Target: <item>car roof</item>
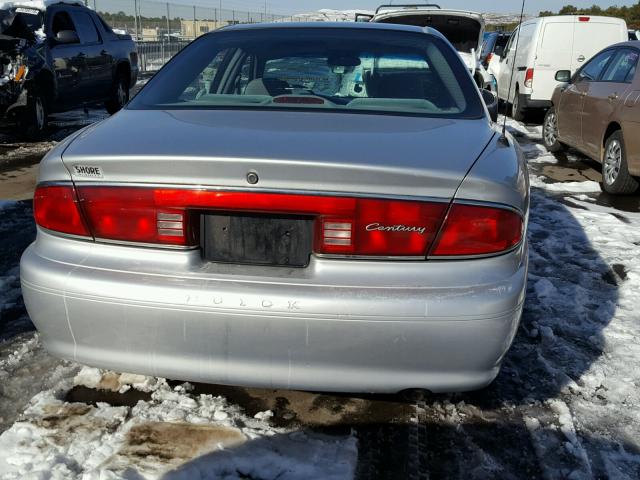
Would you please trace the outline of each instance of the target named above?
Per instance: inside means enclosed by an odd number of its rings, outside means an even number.
[[[402,31],[428,34],[441,37],[441,33],[430,27],[421,27],[408,25],[362,22],[271,22],[267,23],[240,24],[225,26],[217,31],[254,30],[270,29],[274,30],[295,28],[312,29],[343,29],[366,30],[379,30]]]
[[[640,40],[631,40],[629,41],[619,42],[608,47],[606,48],[617,47],[633,47],[639,49],[640,49]]]

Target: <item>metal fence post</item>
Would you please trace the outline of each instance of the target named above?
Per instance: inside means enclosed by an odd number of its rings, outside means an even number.
[[[194,36],[193,34],[194,40],[197,36],[196,27],[196,7],[194,4],[193,9],[193,30]]]
[[[138,18],[137,11],[138,13],[137,4],[137,0],[134,0],[134,26],[135,32],[134,39],[135,37],[136,41],[139,41],[138,36]]]
[[[167,35],[167,41],[170,45],[171,41],[171,34],[170,15],[170,7],[168,2],[166,3],[167,19],[167,32],[166,37]]]

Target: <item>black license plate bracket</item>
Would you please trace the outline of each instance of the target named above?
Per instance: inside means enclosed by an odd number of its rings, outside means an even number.
[[[204,259],[214,262],[242,264],[304,267],[308,265],[313,243],[313,219],[308,217],[243,214],[206,213],[201,215],[201,245]]]

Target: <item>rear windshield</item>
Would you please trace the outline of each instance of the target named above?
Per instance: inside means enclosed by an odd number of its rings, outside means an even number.
[[[379,30],[365,30],[334,28],[284,28],[226,31],[205,35],[187,47],[161,70],[129,105],[131,109],[199,109],[226,108],[279,109],[307,109],[355,112],[408,114],[462,118],[477,118],[484,115],[477,90],[456,53],[439,38],[419,33]]]

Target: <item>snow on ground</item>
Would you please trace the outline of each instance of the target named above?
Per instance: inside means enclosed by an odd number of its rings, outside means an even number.
[[[30,202],[0,201],[0,342],[16,334],[33,328],[24,309],[21,296],[19,277],[19,266],[17,261],[22,252],[33,239],[35,230]]]
[[[260,478],[265,479],[341,479],[353,477],[357,458],[356,440],[352,437],[336,437],[301,431],[290,431],[269,426],[269,412],[263,412],[250,419],[236,405],[231,405],[222,397],[190,394],[191,386],[187,383],[171,388],[165,380],[135,375],[105,373],[85,366],[73,380],[66,378],[54,388],[36,395],[24,413],[21,421],[17,422],[0,437],[0,479],[40,478],[67,479],[155,478],[176,479]],[[150,393],[149,400],[141,400],[133,407],[115,406],[100,402],[96,406],[64,402],[64,395],[75,385],[94,388],[111,389],[124,393],[131,388]]]

